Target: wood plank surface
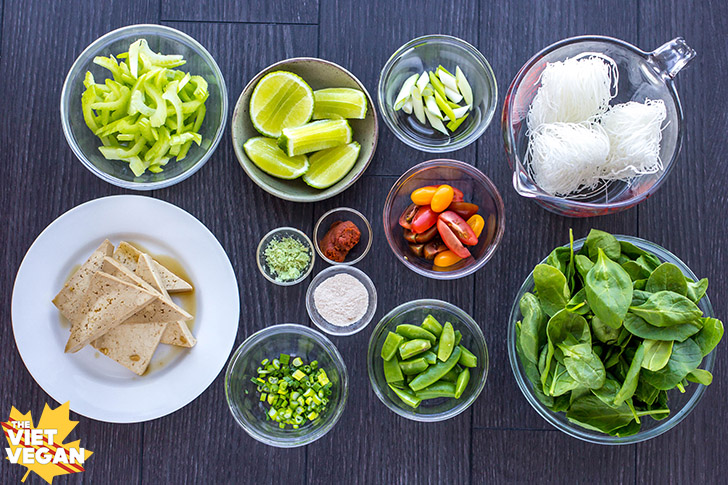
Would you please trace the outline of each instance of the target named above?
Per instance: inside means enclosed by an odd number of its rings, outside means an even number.
[[[345,206],[360,210],[370,221],[375,234],[370,254],[356,266],[370,275],[378,291],[378,307],[371,325],[352,337],[331,337],[347,364],[350,380],[348,403],[339,424],[325,437],[306,447],[287,450],[268,447],[253,440],[234,421],[226,405],[222,374],[192,403],[169,416],[143,424],[113,425],[71,415],[80,422],[73,436],[95,452],[85,472],[56,480],[60,483],[219,483],[294,484],[527,483],[721,483],[728,472],[724,417],[728,412],[728,384],[724,342],[720,345],[714,380],[696,410],[665,435],[637,445],[608,447],[588,444],[556,431],[531,408],[515,384],[507,353],[506,336],[512,302],[526,274],[556,246],[568,242],[569,228],[583,238],[591,227],[653,240],[681,257],[698,275],[710,278],[709,296],[719,319],[728,313],[728,268],[727,177],[722,165],[728,154],[722,134],[728,131],[728,58],[725,53],[728,30],[728,5],[725,1],[681,2],[677,0],[593,1],[464,0],[456,2],[404,0],[282,0],[275,2],[204,0],[77,1],[0,1],[0,77],[5,125],[0,131],[1,229],[0,280],[0,370],[0,415],[14,406],[37,417],[46,403],[54,404],[28,373],[16,349],[10,322],[10,303],[15,275],[24,255],[38,234],[60,214],[83,202],[107,195],[133,193],[102,182],[81,165],[66,144],[58,115],[61,87],[72,62],[89,43],[110,30],[132,23],[163,23],[190,34],[209,50],[224,73],[229,95],[228,128],[213,157],[202,170],[178,185],[146,194],[176,204],[202,221],[218,238],[233,264],[240,289],[241,315],[235,346],[260,328],[287,322],[311,325],[305,309],[305,292],[311,279],[290,288],[270,284],[259,273],[253,257],[259,240],[268,230],[288,224],[311,234],[314,222],[330,208]],[[411,149],[397,139],[381,120],[378,150],[365,175],[345,193],[316,204],[293,204],[268,195],[245,175],[233,153],[229,125],[235,102],[247,81],[269,64],[288,57],[315,56],[337,62],[360,78],[376,102],[380,70],[392,53],[411,38],[436,33],[455,35],[477,46],[491,64],[498,82],[498,105],[493,122],[476,144],[441,156]],[[640,206],[616,215],[580,220],[555,216],[514,192],[499,120],[505,91],[518,70],[532,55],[555,41],[578,34],[608,34],[649,50],[681,34],[699,55],[676,79],[686,118],[683,149],[673,171],[661,189]],[[396,305],[424,297],[449,301],[472,315],[484,331],[490,355],[489,377],[480,398],[462,415],[441,423],[415,423],[390,412],[372,392],[367,371],[367,348],[373,326]],[[476,274],[450,283],[423,278],[405,268],[390,251],[381,225],[384,197],[401,173],[417,163],[439,157],[459,159],[477,166],[496,183],[506,206],[506,234],[493,259]],[[16,483],[26,471],[2,460],[0,483]],[[24,483],[46,483],[33,474]],[[328,267],[317,260],[313,275]]]

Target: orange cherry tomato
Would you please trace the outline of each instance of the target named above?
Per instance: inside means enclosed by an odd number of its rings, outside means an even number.
[[[462,259],[450,250],[446,250],[437,254],[434,259],[434,265],[440,267],[445,267],[453,265]],[[484,227],[485,222],[482,216],[476,214],[469,218],[467,222],[477,237],[480,237]]]
[[[484,218],[478,214],[475,214],[467,220],[467,224],[472,228],[475,235],[479,238],[482,232],[485,225]]]
[[[432,210],[439,213],[445,211],[449,207],[453,200],[454,194],[454,190],[452,186],[446,185],[440,185],[433,195],[430,204]]]
[[[433,196],[437,190],[438,190],[439,186],[426,186],[418,189],[412,192],[411,197],[412,202],[417,205],[420,206],[430,205]]]

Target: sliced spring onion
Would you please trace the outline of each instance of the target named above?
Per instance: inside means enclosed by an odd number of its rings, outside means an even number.
[[[468,114],[466,114],[466,115],[462,117],[455,120],[451,121],[447,124],[447,128],[454,132],[462,123],[468,116]]]
[[[425,103],[426,111],[429,111],[429,113],[439,119],[442,119],[442,114],[435,100],[434,96],[423,97]]]
[[[437,73],[439,79],[445,87],[457,92],[458,88],[457,87],[457,83],[456,78],[447,72],[443,69],[438,68]]]
[[[441,132],[446,135],[450,135],[442,121],[438,118],[431,114],[429,110],[425,110],[425,114],[429,122],[433,128]]]
[[[456,103],[460,102],[463,98],[463,96],[459,93],[458,92],[453,90],[448,87],[445,87],[445,92],[448,98],[454,102]]]
[[[411,96],[405,103],[402,107],[402,110],[407,114],[411,114],[413,110],[413,106]]]
[[[462,71],[458,66],[456,69],[456,74],[457,84],[458,88],[464,99],[467,104],[472,106],[473,102],[473,96],[471,87]]]
[[[412,88],[415,84],[418,79],[418,74],[414,74],[407,78],[403,84],[401,89],[395,100],[394,107],[395,111],[401,109],[404,105],[411,93]]]
[[[437,105],[442,111],[448,119],[453,120],[457,118],[452,109],[439,94],[440,93],[435,92],[435,96],[434,97]]]
[[[425,124],[426,120],[425,112],[421,95],[419,89],[415,86],[412,90],[412,99],[413,109],[416,117],[420,123]]]

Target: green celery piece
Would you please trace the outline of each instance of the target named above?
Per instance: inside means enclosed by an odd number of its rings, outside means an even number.
[[[83,117],[86,124],[91,131],[95,133],[100,129],[95,116],[91,107],[91,104],[95,101],[97,97],[94,91],[90,87],[83,93],[81,101]]]
[[[96,84],[95,81],[93,74],[89,71],[87,71],[83,81],[84,87],[88,89]]]
[[[192,141],[188,141],[182,145],[177,156],[177,161],[179,161],[183,160],[186,156],[192,144]]]
[[[130,95],[130,102],[128,112],[128,114],[132,115],[138,113],[140,113],[146,117],[150,117],[155,113],[155,109],[150,107],[145,104],[144,99],[144,95],[141,91],[137,90]]]
[[[131,115],[118,120],[100,127],[94,132],[97,136],[101,137],[108,136],[114,133],[119,132],[122,126],[129,126],[137,122],[137,115]]]
[[[171,157],[177,157],[179,154],[182,144],[179,144],[175,145],[171,145],[170,149],[168,153]]]
[[[135,79],[124,71],[119,65],[115,58],[112,56],[106,57],[98,56],[94,58],[93,63],[98,65],[110,71],[115,81],[130,84],[134,83]]]
[[[168,151],[170,147],[170,138],[168,130],[162,126],[159,130],[159,138],[144,156],[145,161],[150,162],[150,165],[157,165],[159,160],[161,160]]]
[[[110,94],[110,99],[107,101],[92,103],[90,107],[94,110],[110,110],[108,111],[122,110],[126,111],[126,106],[130,99],[130,89],[122,85],[119,95],[116,97]]]
[[[189,141],[193,141],[199,146],[202,141],[202,137],[198,133],[188,132],[184,132],[186,133],[176,134],[170,137],[170,145],[174,146],[181,145]]]
[[[146,40],[144,39],[140,39],[134,43],[139,43],[138,52],[139,57],[145,68],[150,67],[156,67],[171,68],[180,66],[186,63],[182,55],[165,55],[157,53],[150,49]],[[131,58],[131,51],[130,53],[130,60]]]
[[[162,94],[153,83],[148,80],[144,83],[147,94],[154,100],[156,105],[155,112],[150,118],[151,126],[154,127],[160,127],[164,125],[166,121],[166,101],[163,99]]]
[[[208,89],[208,84],[204,78],[198,75],[192,76],[191,77],[190,81],[195,83],[195,88],[193,94],[194,97],[199,100],[206,100],[209,94]]]
[[[134,156],[129,158],[129,163],[130,168],[136,177],[140,176],[146,171],[147,167],[146,163],[141,160],[138,156]]]
[[[176,113],[177,130],[178,134],[184,126],[184,119],[182,109],[182,102],[177,93],[179,84],[179,81],[173,81],[168,83],[163,93],[162,98],[170,103],[173,107]]]
[[[146,139],[140,138],[137,142],[128,149],[112,147],[104,147],[106,146],[99,147],[99,149],[106,159],[112,160],[119,159],[124,159],[132,157],[138,155],[146,143]]]

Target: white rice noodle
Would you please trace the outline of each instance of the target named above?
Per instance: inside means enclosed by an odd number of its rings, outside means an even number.
[[[610,151],[602,172],[602,177],[606,180],[631,178],[639,175],[655,173],[663,169],[659,154],[662,135],[662,124],[666,117],[666,109],[663,99],[653,100],[648,99],[643,103],[631,101],[613,106],[601,117],[601,124],[609,137],[610,145]]]
[[[541,124],[558,122],[575,123],[595,120],[607,111],[610,100],[616,96],[619,76],[617,66],[614,60],[602,54],[586,52],[572,58],[547,64],[540,76],[540,86],[530,106],[527,118],[529,131],[536,130]]]
[[[553,195],[562,196],[588,189],[593,189],[600,185],[604,166],[610,151],[609,137],[602,126],[595,122],[577,123],[557,123],[542,124],[532,131],[526,157],[528,166],[537,185],[545,191]]]

